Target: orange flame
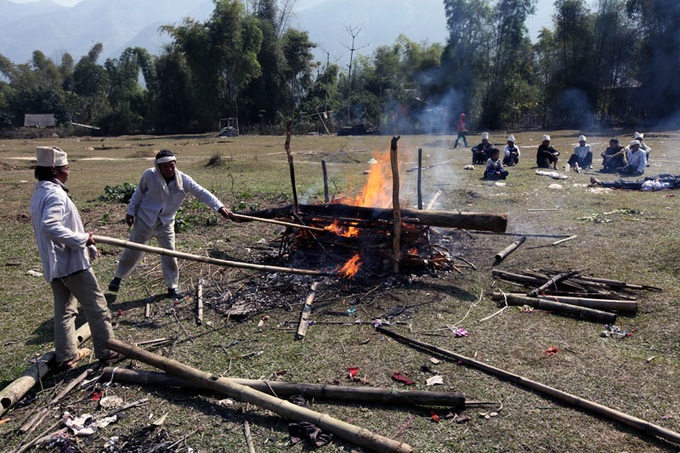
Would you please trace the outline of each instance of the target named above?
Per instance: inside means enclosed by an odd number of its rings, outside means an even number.
[[[353,226],[349,226],[347,227],[339,225],[339,221],[337,219],[333,224],[325,226],[324,229],[339,236],[346,237],[358,237],[359,233],[359,229]]]
[[[338,270],[338,274],[345,278],[351,278],[355,276],[363,262],[359,261],[360,257],[359,253],[357,253],[349,260]]]
[[[388,151],[373,156],[378,162],[372,165],[369,172],[367,181],[360,193],[354,200],[349,200],[347,204],[366,207],[372,207],[387,208],[391,206],[392,200],[392,176],[390,158],[390,152]]]

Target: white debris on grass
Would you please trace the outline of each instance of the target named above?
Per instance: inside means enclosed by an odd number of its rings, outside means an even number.
[[[563,186],[560,184],[554,183],[550,185],[549,186],[548,188],[552,190],[563,190]]]
[[[464,170],[473,170],[475,169],[474,165],[469,164],[465,166],[464,165]]]
[[[566,175],[560,174],[560,173],[556,171],[552,171],[552,172],[548,171],[536,170],[535,174],[541,176],[548,176],[554,179],[568,179],[570,178]]]
[[[611,192],[612,190],[611,188],[599,187],[588,187],[586,190],[591,193],[600,194],[607,194]]]

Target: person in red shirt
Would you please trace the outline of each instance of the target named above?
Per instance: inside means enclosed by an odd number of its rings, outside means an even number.
[[[468,146],[465,134],[467,131],[465,121],[466,116],[465,113],[461,113],[458,121],[457,128],[457,137],[454,144],[454,149],[458,147],[459,140],[462,139],[465,147],[469,147]]]

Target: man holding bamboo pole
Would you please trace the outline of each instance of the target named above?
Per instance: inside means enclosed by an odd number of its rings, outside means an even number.
[[[155,237],[160,247],[175,251],[175,215],[187,195],[191,194],[226,218],[233,218],[233,213],[223,205],[220,200],[197,183],[189,176],[176,169],[176,157],[170,150],[161,150],[156,154],[154,167],[146,170],[143,174],[137,188],[131,198],[125,219],[128,225],[133,227],[129,241],[147,245]],[[126,248],[121,255],[114,277],[108,287],[109,291],[118,292],[122,279],[127,278],[143,256],[143,251]],[[185,295],[178,289],[179,273],[177,259],[171,256],[161,256],[162,270],[169,297],[181,300]]]

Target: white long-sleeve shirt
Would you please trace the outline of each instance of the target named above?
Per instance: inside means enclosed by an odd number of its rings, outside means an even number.
[[[159,218],[164,226],[174,220],[175,214],[188,194],[193,195],[214,210],[219,210],[223,205],[220,200],[193,180],[190,176],[175,170],[175,178],[167,183],[156,166],[144,171],[137,188],[133,194],[127,209],[127,214],[131,215],[142,221],[148,226],[153,227]]]
[[[91,252],[86,245],[89,235],[84,229],[78,210],[60,183],[52,181],[38,181],[31,199],[30,208],[31,218],[44,273],[44,277],[47,282],[90,268],[90,256]]]
[[[573,153],[579,157],[579,159],[583,159],[588,155],[586,154],[591,153],[591,145],[587,144],[584,146],[578,146],[574,147]]]
[[[645,152],[641,150],[636,151],[638,152],[633,152],[629,149],[627,152],[627,166],[631,168],[635,168],[640,174],[644,173],[646,166],[647,161]]]

